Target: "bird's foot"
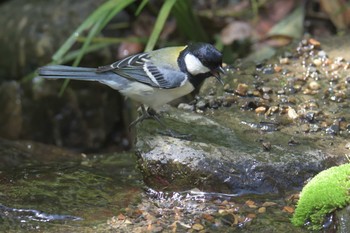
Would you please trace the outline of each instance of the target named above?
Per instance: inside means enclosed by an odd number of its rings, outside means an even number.
[[[154,109],[150,108],[148,108],[146,109],[142,104],[141,107],[141,115],[134,121],[129,125],[129,130],[137,124],[142,122],[144,120],[152,118],[153,119],[157,121],[165,130],[158,130],[159,133],[163,135],[186,140],[190,140],[194,138],[194,136],[190,134],[185,134],[179,133],[173,130],[168,128],[162,120],[160,119],[161,115],[157,113]]]
[[[161,125],[164,127],[165,127],[165,124],[160,120],[160,116],[156,111],[151,108],[147,108],[147,110],[142,104],[141,107],[141,115],[134,121],[129,125],[129,130],[133,127],[139,123],[140,123],[144,120],[149,119],[151,118],[155,120]]]

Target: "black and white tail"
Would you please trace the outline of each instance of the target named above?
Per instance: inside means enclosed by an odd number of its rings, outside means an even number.
[[[111,78],[112,75],[113,77],[113,73],[109,72],[103,73],[98,73],[96,68],[75,67],[60,65],[47,65],[49,66],[45,66],[38,69],[38,73],[40,77],[51,79],[73,79],[78,80],[95,81],[99,81],[102,79],[107,79]]]

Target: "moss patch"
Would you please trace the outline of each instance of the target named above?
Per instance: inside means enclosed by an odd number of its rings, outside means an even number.
[[[312,179],[303,189],[300,195],[300,199],[291,222],[296,226],[302,226],[307,222],[311,222],[309,228],[313,230],[318,230],[322,228],[322,224],[326,215],[334,211],[335,209],[344,207],[350,203],[350,163],[339,166],[330,168],[321,172]]]

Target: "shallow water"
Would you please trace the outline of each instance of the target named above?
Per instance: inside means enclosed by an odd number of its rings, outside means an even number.
[[[54,228],[59,229],[70,227],[78,228],[83,226],[87,227],[106,222],[107,219],[117,214],[121,210],[137,199],[141,192],[141,176],[135,168],[135,158],[130,154],[123,153],[88,157],[78,161],[66,161],[37,164],[25,163],[15,167],[2,168],[0,174],[0,231],[14,230],[29,231],[34,229],[41,230]]]
[[[272,195],[244,195],[202,192],[196,189],[180,192],[160,192],[147,188],[142,181],[142,177],[136,165],[136,158],[133,153],[113,153],[101,155],[67,156],[54,159],[55,156],[45,157],[36,156],[29,159],[25,156],[19,156],[10,163],[13,165],[0,165],[0,232],[132,232],[184,232],[193,231],[192,227],[200,225],[207,232],[308,232],[303,229],[293,227],[289,220],[292,215],[283,209],[287,206],[294,206],[294,201],[290,198],[290,194]],[[37,153],[44,156],[43,150],[38,149]],[[264,207],[268,202],[273,205]],[[261,212],[261,206],[267,210]]]

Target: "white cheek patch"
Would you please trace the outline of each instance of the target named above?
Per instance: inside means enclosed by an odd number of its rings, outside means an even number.
[[[186,66],[187,70],[190,74],[195,75],[209,72],[210,70],[202,64],[200,60],[198,58],[191,54],[187,54],[184,59]]]

